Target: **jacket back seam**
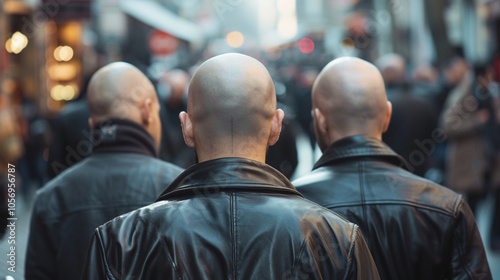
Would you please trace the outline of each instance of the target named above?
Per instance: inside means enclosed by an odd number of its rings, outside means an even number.
[[[235,196],[233,192],[229,192],[230,200],[230,213],[231,223],[232,255],[232,275],[234,280],[238,279],[237,278],[237,245],[236,218],[236,201]]]

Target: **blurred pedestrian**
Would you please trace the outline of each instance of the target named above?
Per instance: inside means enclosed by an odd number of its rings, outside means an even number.
[[[267,147],[278,140],[284,112],[276,109],[276,97],[271,77],[264,66],[254,59],[238,54],[226,54],[209,60],[200,66],[190,84],[188,100],[188,113],[183,112],[180,116],[186,144],[195,148],[199,162],[184,172],[165,190],[156,203],[115,219],[97,229],[90,248],[82,279],[120,279],[134,277],[138,279],[330,279],[379,279],[373,261],[358,227],[319,206],[304,199],[283,175],[264,163]]]
[[[47,165],[48,176],[52,179],[68,168],[74,165],[91,154],[92,150],[92,141],[90,133],[91,129],[88,124],[88,120],[90,116],[89,107],[86,98],[87,85],[90,79],[89,77],[82,88],[81,95],[78,99],[66,104],[63,110],[52,122],[52,135],[49,150]]]
[[[494,67],[476,67],[475,72],[475,78],[471,75],[463,82],[462,86],[456,89],[448,98],[442,120],[442,125],[449,139],[449,148],[447,161],[448,167],[447,185],[454,190],[465,195],[472,210],[476,212],[478,202],[490,192],[495,196],[495,203],[490,241],[491,249],[500,250],[500,139],[500,100],[498,84],[494,82]]]
[[[383,56],[378,60],[376,64],[383,76],[387,93],[387,97],[393,106],[393,110],[390,124],[387,131],[383,135],[383,141],[405,160],[410,171],[415,174],[423,177],[432,166],[432,154],[435,148],[431,149],[427,147],[422,151],[422,143],[426,142],[432,139],[432,134],[437,127],[438,119],[438,114],[433,105],[426,101],[414,97],[410,90],[410,86],[406,78],[406,63],[402,55],[390,53]]]
[[[87,98],[90,111],[89,126],[93,128],[93,149],[91,155],[62,173],[37,192],[30,228],[25,271],[26,279],[79,279],[89,242],[96,227],[117,216],[153,202],[161,192],[182,170],[176,166],[157,159],[161,131],[159,115],[159,104],[153,85],[138,69],[129,64],[119,62],[111,64],[96,72],[91,81]]]
[[[458,88],[453,91],[447,100],[442,118],[442,126],[449,140],[449,146],[447,162],[447,185],[457,192],[465,194],[472,210],[476,210],[477,202],[486,194],[487,186],[491,184],[495,186],[500,185],[500,164],[497,164],[500,139],[498,123],[495,116],[500,107],[495,110],[494,106],[498,103],[499,97],[491,95],[488,88],[493,76],[480,69],[475,78],[471,72]]]
[[[446,188],[412,174],[403,168],[403,160],[381,141],[383,132],[387,130],[391,117],[392,105],[387,100],[383,79],[377,68],[365,61],[355,58],[341,58],[332,62],[323,69],[313,88],[313,113],[318,142],[323,154],[316,164],[311,174],[294,181],[294,185],[305,197],[338,213],[361,227],[382,279],[492,279],[481,238],[472,213],[462,196]]]
[[[186,109],[187,88],[189,83],[190,78],[188,73],[180,69],[173,69],[163,75],[160,80],[158,86],[161,93],[160,95],[161,105],[160,115],[162,123],[162,141],[160,151],[160,158],[186,168],[194,164],[194,150],[185,145],[179,119],[179,114]]]
[[[289,179],[291,178],[298,164],[298,157],[296,143],[296,128],[294,127],[295,123],[291,119],[284,118],[282,124],[283,122],[282,130],[280,135],[280,139],[272,146],[270,146],[267,152],[266,159],[266,163],[279,171]]]

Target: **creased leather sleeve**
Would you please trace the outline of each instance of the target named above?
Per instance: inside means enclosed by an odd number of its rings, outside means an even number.
[[[81,280],[101,280],[99,279],[116,280],[113,276],[109,271],[107,261],[105,255],[104,250],[98,229],[96,229],[91,241],[88,249],[87,256],[83,270]]]
[[[349,256],[351,265],[347,275],[345,279],[355,279],[359,280],[366,279],[380,279],[376,265],[368,248],[364,238],[359,227],[355,225],[355,229],[353,232],[354,236]]]
[[[452,279],[458,280],[461,279],[483,279],[487,280],[492,278],[482,240],[472,212],[461,196],[457,202],[457,203],[453,228],[453,249],[451,267]]]

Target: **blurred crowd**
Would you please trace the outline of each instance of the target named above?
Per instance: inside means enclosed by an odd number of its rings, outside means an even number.
[[[374,61],[384,77],[388,98],[392,102],[394,111],[389,129],[383,136],[386,143],[406,160],[411,172],[450,187],[457,192],[465,194],[473,211],[481,199],[489,195],[497,197],[495,213],[500,213],[498,202],[500,183],[500,102],[498,81],[500,81],[500,55],[483,65],[472,65],[460,56],[455,56],[441,69],[429,64],[407,65],[403,56],[392,53],[383,56]],[[62,112],[54,118],[45,118],[37,114],[34,106],[28,102],[16,102],[1,93],[0,106],[1,110],[0,151],[3,164],[12,163],[16,165],[21,175],[19,187],[22,194],[27,195],[67,168],[80,161],[91,153],[93,136],[88,124],[89,111],[85,94],[67,104]],[[310,141],[312,151],[316,149],[311,113],[311,88],[320,69],[294,63],[273,61],[264,53],[253,54],[268,66],[273,76],[279,107],[285,110],[284,127],[279,142],[268,150],[267,162],[291,179],[298,164],[296,138],[305,134]],[[195,163],[194,150],[185,145],[178,116],[180,112],[186,110],[187,90],[192,72],[190,67],[186,69],[174,69],[165,72],[154,82],[161,106],[162,136],[160,158],[186,168]],[[492,243],[497,250],[500,246],[500,239],[495,239]],[[500,225],[498,214],[494,225]]]
[[[311,97],[313,86],[322,69],[333,59],[346,55],[360,57],[374,64],[382,74],[388,99],[392,104],[392,117],[388,129],[382,136],[385,143],[405,160],[404,167],[412,173],[449,188],[464,196],[472,211],[477,214],[478,205],[487,198],[494,198],[492,221],[488,221],[490,233],[484,243],[493,251],[500,252],[500,51],[496,48],[492,56],[484,60],[471,60],[462,47],[453,48],[453,53],[444,58],[437,43],[436,47],[440,61],[416,61],[410,53],[395,52],[379,54],[375,49],[377,35],[356,27],[368,19],[365,14],[354,12],[346,20],[340,44],[342,51],[332,52],[322,47],[328,44],[326,36],[312,33],[297,37],[275,48],[264,48],[253,46],[230,49],[257,59],[269,70],[273,80],[278,106],[285,113],[280,138],[267,152],[266,162],[291,180],[301,177],[305,173],[297,168],[302,165],[311,170],[321,152],[316,140]],[[63,104],[60,110],[42,111],[38,100],[27,97],[23,82],[10,77],[0,81],[0,159],[2,166],[15,165],[17,170],[16,185],[16,197],[27,203],[33,203],[34,193],[63,172],[92,154],[93,143],[100,137],[89,123],[90,111],[87,99],[87,90],[93,74],[109,62],[123,60],[142,70],[154,86],[160,105],[161,137],[158,159],[186,169],[198,162],[194,148],[186,145],[179,116],[187,107],[190,82],[196,70],[202,62],[221,53],[229,52],[218,47],[220,39],[208,39],[204,46],[191,47],[189,40],[182,40],[176,54],[160,58],[148,53],[145,40],[140,48],[134,45],[138,38],[153,28],[138,24],[130,26],[130,33],[123,43],[121,56],[106,56],[104,51],[87,44],[84,52],[91,62],[78,76],[78,96],[71,101],[58,103]],[[0,174],[0,237],[5,236],[3,223],[7,222],[7,187],[9,183],[7,169],[2,167]],[[373,43],[365,47],[359,47],[360,37]],[[304,158],[302,150],[306,150],[313,156]],[[435,42],[439,33],[431,29]],[[500,29],[499,18],[494,24]]]

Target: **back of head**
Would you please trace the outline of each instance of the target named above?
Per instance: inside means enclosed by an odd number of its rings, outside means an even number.
[[[405,82],[406,76],[405,78],[406,64],[405,59],[401,55],[394,53],[390,53],[382,56],[375,63],[378,68],[381,72],[385,82],[387,85],[396,84],[400,84]]]
[[[278,136],[274,131],[281,128],[281,120],[273,126],[273,119],[276,115],[276,97],[273,82],[266,68],[258,61],[250,57],[239,54],[226,54],[212,58],[201,65],[195,73],[190,83],[188,97],[188,109],[189,123],[185,123],[182,116],[185,139],[187,144],[196,148],[198,156],[201,161],[211,158],[226,157],[243,157],[260,160],[264,157],[267,146],[274,143]],[[185,130],[192,123],[192,132]],[[280,109],[278,115],[283,115]]]
[[[148,78],[138,69],[130,64],[122,62],[115,62],[103,67],[94,74],[91,79],[88,87],[87,100],[89,105],[90,115],[89,125],[93,127],[96,123],[113,118],[126,119],[139,124],[145,128],[153,137],[159,145],[160,138],[161,124],[159,118],[159,106],[157,96],[154,87]]]
[[[315,128],[319,146],[323,150],[335,141],[345,137],[356,135],[364,135],[376,137],[381,139],[381,135],[388,127],[391,111],[391,105],[387,100],[383,78],[375,66],[361,59],[350,57],[343,57],[335,60],[328,64],[322,71],[314,84],[312,93],[315,124]]]

